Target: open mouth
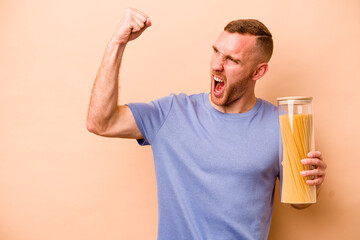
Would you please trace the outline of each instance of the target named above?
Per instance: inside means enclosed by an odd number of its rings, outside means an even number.
[[[213,87],[214,85],[213,91],[216,96],[219,96],[222,92],[224,90],[224,86],[225,84],[224,80],[214,75],[213,76],[214,83]]]

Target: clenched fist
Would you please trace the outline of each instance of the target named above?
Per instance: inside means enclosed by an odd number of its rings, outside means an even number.
[[[136,9],[131,8],[127,8],[125,13],[114,35],[113,36],[111,41],[115,43],[126,43],[139,37],[145,29],[151,26],[151,22],[148,16],[140,11]]]

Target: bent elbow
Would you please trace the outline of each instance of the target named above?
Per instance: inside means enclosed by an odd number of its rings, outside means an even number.
[[[88,131],[97,135],[100,135],[101,136],[103,131],[102,130],[97,123],[88,119],[87,122],[87,129]]]
[[[97,122],[91,121],[87,121],[87,130],[92,133],[97,135],[105,137],[109,137],[110,136],[108,130],[107,125],[102,125]]]
[[[97,134],[98,132],[97,127],[96,129],[95,124],[91,123],[93,122],[87,121],[87,130],[92,133]]]

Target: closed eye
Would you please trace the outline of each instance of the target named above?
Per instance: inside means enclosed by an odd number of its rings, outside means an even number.
[[[224,56],[226,60],[228,60],[235,64],[238,64],[242,62],[238,59],[236,59],[229,55],[225,55],[227,56]],[[214,51],[214,53],[222,53],[214,46],[212,46],[212,47]]]
[[[228,56],[227,59],[236,64],[239,64],[239,61],[235,59],[231,58],[233,57]]]

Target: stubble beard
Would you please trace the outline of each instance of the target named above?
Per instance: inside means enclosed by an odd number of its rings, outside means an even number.
[[[226,107],[239,100],[244,96],[247,91],[249,82],[250,81],[250,77],[245,78],[231,85],[227,86],[222,95],[220,98],[216,97],[213,93],[213,86],[211,83],[211,101],[216,105],[222,107]]]

